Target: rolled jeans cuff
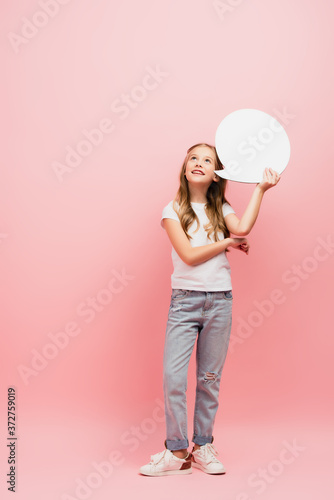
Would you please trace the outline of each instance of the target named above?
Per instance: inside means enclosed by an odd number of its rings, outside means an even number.
[[[165,447],[171,451],[174,451],[182,449],[187,449],[189,445],[189,441],[187,440],[170,440],[166,439],[165,442]]]

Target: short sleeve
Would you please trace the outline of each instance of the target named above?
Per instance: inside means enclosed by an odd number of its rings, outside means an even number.
[[[235,213],[235,212],[229,203],[225,202],[224,201],[223,208],[223,216],[225,217],[231,213]]]
[[[162,215],[161,219],[160,224],[163,229],[165,229],[163,225],[162,220],[165,218],[169,218],[175,220],[179,222],[179,218],[177,214],[173,208],[172,204],[173,202],[171,201],[168,205],[163,208]]]

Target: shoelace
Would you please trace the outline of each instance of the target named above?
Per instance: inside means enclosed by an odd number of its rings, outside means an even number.
[[[219,454],[218,453],[214,446],[210,443],[208,443],[204,446],[203,446],[197,450],[207,463],[214,462],[218,462],[220,463],[218,459],[214,456]]]
[[[156,454],[152,455],[151,456],[151,462],[149,462],[153,465],[157,465],[165,456],[168,450],[166,448],[165,450]],[[169,465],[170,461],[170,456],[169,453],[165,459],[166,461],[166,465]]]

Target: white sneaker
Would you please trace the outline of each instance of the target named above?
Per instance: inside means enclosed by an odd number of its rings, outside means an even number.
[[[179,458],[174,455],[168,448],[163,451],[155,454],[151,456],[151,461],[147,464],[143,466],[139,469],[139,473],[150,476],[160,476],[176,474],[188,474],[192,473],[191,460],[191,455],[189,452],[186,458]]]
[[[214,446],[210,443],[205,444],[196,450],[193,449],[191,453],[192,467],[198,468],[207,473],[212,474],[224,474],[226,471],[223,465],[216,457],[218,453]]]

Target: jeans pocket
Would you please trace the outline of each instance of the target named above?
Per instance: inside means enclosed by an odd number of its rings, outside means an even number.
[[[179,300],[185,297],[189,294],[189,290],[183,289],[173,289],[172,292],[171,299],[175,301],[175,300]]]
[[[232,300],[233,298],[232,290],[228,290],[230,291],[224,291],[224,296],[225,300]]]

